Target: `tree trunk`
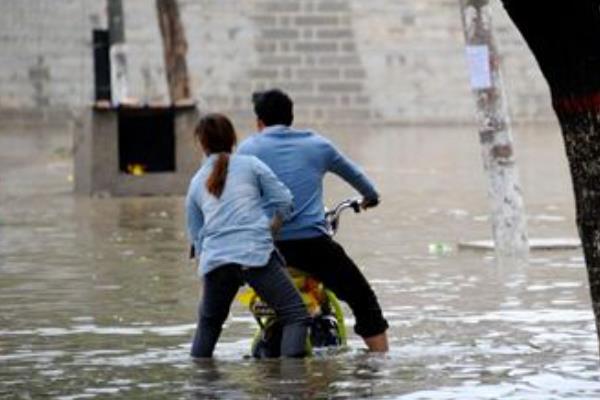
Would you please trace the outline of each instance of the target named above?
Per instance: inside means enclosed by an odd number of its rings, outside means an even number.
[[[598,43],[600,36],[600,0],[578,0],[574,2],[540,2],[520,0],[503,0],[504,6],[534,54],[550,87],[553,106],[561,126],[572,178],[577,212],[577,224],[583,247],[589,280],[592,304],[597,330],[600,336],[600,72],[600,47]]]
[[[190,99],[191,95],[189,81],[186,58],[187,48],[187,43],[183,26],[181,20],[178,5],[176,0],[156,0],[157,11],[163,44],[165,64],[170,97],[172,102],[176,103]]]
[[[476,99],[477,116],[484,168],[488,177],[488,194],[491,202],[492,228],[496,252],[499,262],[504,263],[514,260],[521,261],[527,260],[529,249],[525,213],[518,171],[515,161],[512,138],[500,68],[500,60],[493,35],[491,20],[491,7],[488,0],[460,0],[461,12],[466,43],[472,90]]]
[[[108,0],[108,17],[110,41],[111,94],[113,103],[118,104],[124,102],[128,95],[127,49],[125,44],[124,21],[124,17],[122,5],[122,0]]]

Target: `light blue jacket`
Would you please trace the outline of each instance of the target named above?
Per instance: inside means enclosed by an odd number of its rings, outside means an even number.
[[[323,177],[328,171],[338,175],[351,185],[367,199],[377,199],[379,196],[374,186],[360,168],[344,155],[328,140],[322,136],[310,131],[297,130],[283,125],[269,126],[261,132],[250,137],[239,145],[238,154],[254,155],[264,162],[291,191],[294,198],[294,211],[279,233],[278,240],[293,240],[321,236],[327,234],[324,217],[323,192]]]
[[[279,213],[284,219],[290,216],[292,207],[292,196],[290,192],[264,163],[252,156],[232,155],[230,159],[225,187],[220,198],[213,196],[206,188],[206,182],[213,168],[217,155],[211,155],[205,161],[191,181],[186,200],[188,238],[199,255],[199,275],[204,275],[224,264],[235,263],[248,267],[261,267],[267,263],[274,247],[270,229],[270,218],[266,215],[263,206],[266,202],[271,210]]]

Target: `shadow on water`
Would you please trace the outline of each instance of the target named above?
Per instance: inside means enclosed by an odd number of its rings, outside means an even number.
[[[33,133],[0,134],[0,153],[18,144],[18,151],[0,159],[0,397],[70,399],[118,396],[130,398],[253,399],[275,398],[530,399],[597,398],[600,394],[597,345],[581,251],[535,252],[527,266],[496,266],[492,254],[456,250],[456,241],[489,237],[488,210],[478,144],[471,128],[388,128],[380,130],[349,132],[337,129],[327,133],[373,177],[382,192],[382,205],[375,210],[344,218],[338,239],[361,266],[377,292],[390,324],[391,351],[386,357],[364,355],[361,341],[352,334],[347,352],[304,360],[255,361],[247,358],[255,323],[240,305],[234,304],[214,360],[192,361],[188,355],[190,338],[193,332],[199,286],[193,265],[186,259],[182,197],[93,199],[74,196],[71,191],[73,169],[68,151],[59,151],[69,140],[58,135],[41,142]],[[559,135],[545,127],[532,127],[517,134],[517,145],[531,237],[575,236],[572,195]],[[326,179],[326,196],[331,203],[354,193],[334,177]],[[346,309],[349,328],[354,322]]]

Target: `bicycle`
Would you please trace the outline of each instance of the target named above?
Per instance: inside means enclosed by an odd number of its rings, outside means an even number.
[[[320,282],[313,277],[292,267],[288,267],[290,274],[304,301],[311,316],[311,320],[307,344],[307,353],[312,353],[315,348],[338,348],[346,345],[346,331],[343,312],[339,301],[333,292],[329,290]],[[258,328],[251,345],[251,355],[256,358],[270,358],[279,357],[282,328],[273,309],[263,302],[253,289],[248,287],[238,295],[238,301],[247,306],[258,324]],[[355,213],[359,213],[361,209],[361,198],[351,198],[338,203],[333,209],[325,211],[325,218],[328,234],[333,237],[339,229],[341,214],[348,209],[352,209]]]

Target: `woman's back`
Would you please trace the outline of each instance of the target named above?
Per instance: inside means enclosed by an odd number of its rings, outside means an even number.
[[[203,213],[205,222],[204,231],[205,239],[211,237],[226,237],[242,231],[268,231],[269,221],[262,210],[260,192],[253,159],[246,156],[231,155],[230,159],[225,187],[219,199],[206,190],[206,182],[212,170],[215,158],[215,155],[209,157],[207,161],[199,172],[199,183],[196,198]]]
[[[289,192],[263,163],[253,156],[230,155],[225,183],[220,197],[211,194],[207,188],[207,182],[213,170],[218,156],[214,154],[206,159],[203,165],[192,180],[188,194],[188,225],[194,222],[189,219],[201,219],[196,232],[198,239],[195,243],[196,249],[201,253],[200,262],[201,272],[205,274],[220,265],[228,263],[235,263],[248,266],[260,266],[265,264],[274,248],[270,228],[270,221],[263,209],[265,202],[279,204],[280,209],[282,205],[291,203],[291,196]]]

